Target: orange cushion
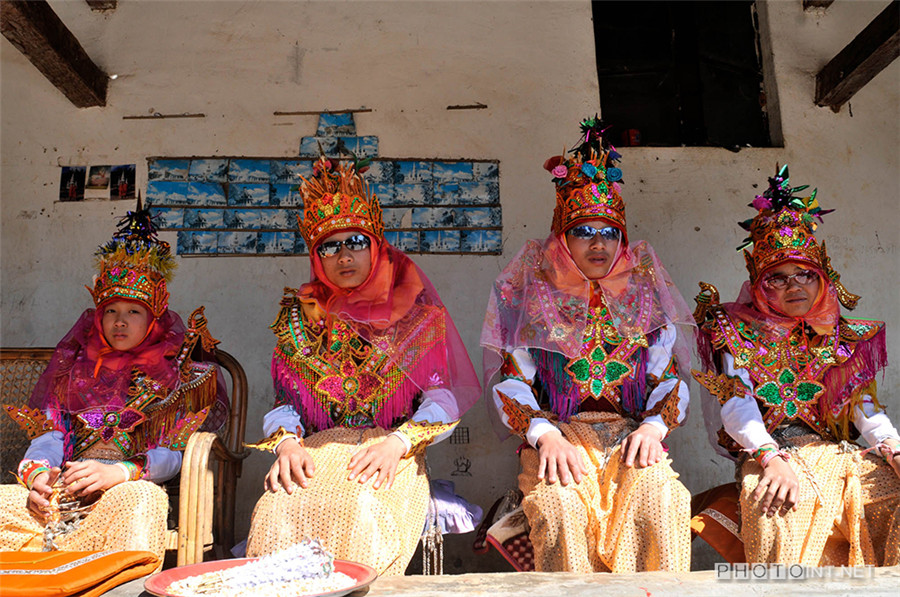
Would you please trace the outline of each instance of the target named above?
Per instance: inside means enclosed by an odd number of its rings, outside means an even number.
[[[4,597],[92,597],[100,595],[114,587],[153,572],[159,565],[159,558],[150,551],[108,551],[82,552],[0,552],[0,584]]]
[[[736,483],[728,483],[698,494],[692,498],[692,510],[691,529],[693,534],[703,539],[731,564],[746,562],[743,543],[739,531],[740,520],[739,507],[739,490]]]

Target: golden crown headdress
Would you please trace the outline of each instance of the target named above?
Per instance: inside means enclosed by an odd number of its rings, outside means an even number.
[[[621,157],[602,135],[607,130],[597,116],[581,121],[581,139],[578,145],[569,152],[570,156],[554,156],[545,162],[544,167],[553,174],[553,181],[556,186],[556,204],[551,228],[554,234],[560,235],[580,221],[602,219],[609,221],[622,230],[623,235],[626,231],[625,205],[620,193],[619,183],[623,182],[622,171],[615,165]]]
[[[738,249],[743,251],[751,282],[755,284],[765,270],[784,261],[795,261],[808,264],[823,271],[834,285],[841,303],[849,309],[854,308],[860,297],[848,292],[840,282],[840,275],[832,269],[824,242],[818,245],[814,233],[823,216],[835,210],[822,210],[816,197],[817,188],[807,197],[795,196],[810,185],[791,187],[788,165],[777,167],[775,176],[769,178],[769,188],[754,199],[750,206],[758,210],[758,214],[753,218],[740,222],[740,226],[751,234]]]
[[[298,221],[300,231],[310,251],[325,238],[339,230],[356,229],[369,233],[377,239],[382,238],[384,228],[380,203],[375,195],[370,193],[367,183],[360,175],[370,160],[356,160],[352,163],[335,163],[323,156],[314,164],[313,175],[310,179],[303,178],[301,189],[304,204],[303,219]]]
[[[97,307],[111,300],[132,300],[145,304],[156,318],[162,315],[168,307],[169,294],[166,285],[171,280],[176,264],[171,254],[169,244],[156,238],[156,229],[149,208],[142,208],[140,196],[138,196],[136,211],[130,211],[119,221],[118,228],[111,241],[100,247],[95,255],[99,273],[94,281],[93,288],[87,287]]]

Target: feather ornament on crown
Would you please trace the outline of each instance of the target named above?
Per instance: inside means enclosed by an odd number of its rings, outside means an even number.
[[[817,243],[814,233],[823,217],[835,210],[823,210],[819,204],[816,188],[807,196],[797,195],[810,187],[806,185],[791,187],[788,165],[780,166],[776,165],[776,174],[768,179],[769,187],[749,205],[759,211],[756,216],[738,224],[750,234],[737,249],[743,251],[751,282],[755,284],[762,273],[772,267],[786,261],[794,261],[808,264],[824,273],[834,285],[842,304],[849,309],[856,307],[859,297],[848,292],[840,282],[840,275],[832,269],[826,250],[825,243]]]
[[[168,307],[169,294],[167,288],[177,266],[167,243],[157,238],[155,225],[149,208],[144,208],[138,195],[136,211],[130,211],[119,221],[117,230],[110,241],[100,247],[95,255],[95,260],[99,273],[95,278],[93,288],[88,288],[97,307],[111,300],[129,300],[141,302],[149,308],[154,317],[162,315]]]
[[[323,239],[340,230],[353,229],[365,232],[377,239],[383,238],[384,228],[380,203],[375,195],[370,192],[367,182],[360,176],[361,162],[347,163],[335,163],[323,155],[314,165],[312,178],[303,178],[301,189],[304,206],[303,219],[298,221],[299,229],[309,249],[315,248]]]
[[[621,156],[604,136],[607,128],[596,115],[580,122],[581,133],[580,142],[565,155],[555,156],[545,161],[544,168],[551,172],[556,189],[556,204],[551,228],[554,234],[560,235],[581,221],[604,219],[626,233],[625,203],[621,196],[622,171],[616,165]]]

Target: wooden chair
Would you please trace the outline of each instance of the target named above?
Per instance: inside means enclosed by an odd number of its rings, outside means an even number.
[[[229,418],[218,433],[196,432],[190,438],[184,453],[180,477],[168,482],[167,487],[173,502],[177,501],[178,518],[176,527],[167,531],[167,549],[177,549],[177,565],[183,565],[202,562],[207,551],[216,559],[227,557],[234,542],[235,493],[242,462],[248,453],[243,446],[247,406],[247,380],[243,369],[237,360],[225,351],[217,350],[215,354],[221,369],[229,374],[231,381]],[[0,348],[0,403],[20,406],[26,404],[37,381],[52,356],[53,348]],[[27,436],[12,419],[0,412],[0,467],[2,483],[15,483],[14,472],[29,445]]]

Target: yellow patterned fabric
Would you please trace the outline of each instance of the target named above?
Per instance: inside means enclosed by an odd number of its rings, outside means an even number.
[[[455,428],[459,421],[455,421],[448,423],[433,423],[426,421],[417,421],[409,420],[398,427],[397,432],[403,435],[410,442],[411,448],[405,457],[410,457],[423,451],[439,436],[450,431]]]
[[[291,495],[281,488],[276,492],[266,492],[258,502],[253,513],[246,555],[253,557],[264,555],[287,547],[305,537],[318,539],[327,550],[337,558],[364,563],[375,568],[379,575],[402,575],[414,553],[424,527],[430,493],[424,462],[424,454],[400,461],[396,477],[390,490],[383,488],[373,491],[371,480],[365,484],[347,480],[347,465],[354,453],[384,440],[390,432],[381,428],[358,430],[338,427],[316,433],[305,438],[305,447],[315,463],[315,474],[306,489],[296,487]]]
[[[60,551],[89,551],[112,550],[149,551],[158,556],[161,565],[165,550],[165,536],[168,507],[168,499],[164,490],[152,482],[139,480],[122,483],[107,490],[73,532],[55,537],[55,542]],[[0,485],[0,551],[42,551],[44,543],[44,525],[35,518],[27,508],[28,490],[18,485]]]
[[[789,439],[793,447],[789,463],[800,481],[798,508],[784,516],[767,517],[761,514],[758,505],[751,499],[762,471],[754,459],[749,459],[743,464],[740,503],[743,541],[748,562],[777,562],[783,564],[797,563],[808,566],[830,566],[897,565],[900,561],[900,480],[890,466],[874,454],[863,455],[857,447],[846,443],[826,442],[811,434]]]
[[[587,412],[577,414],[567,423],[559,423],[561,432],[577,448],[589,472],[580,483],[563,486],[558,482],[551,484],[537,478],[539,459],[536,449],[528,448],[521,452],[522,471],[519,477],[519,486],[524,494],[523,507],[531,528],[530,537],[534,547],[535,567],[537,571],[607,572],[622,573],[659,570],[689,571],[691,546],[690,529],[690,493],[678,480],[668,458],[652,466],[644,468],[627,468],[620,461],[620,441],[638,426],[636,422],[608,412]]]

